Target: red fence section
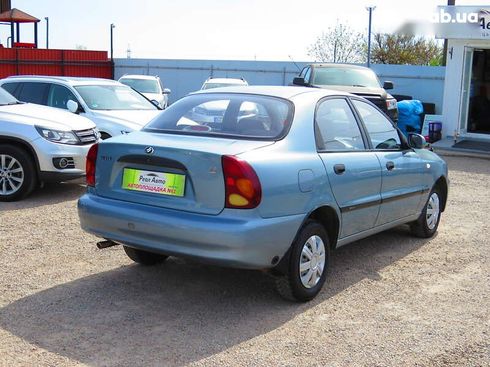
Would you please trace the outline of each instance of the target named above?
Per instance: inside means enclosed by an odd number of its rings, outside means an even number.
[[[68,50],[44,49],[8,48],[0,48],[0,79],[12,75],[40,75],[63,76],[113,78],[113,64],[108,58],[106,51]]]

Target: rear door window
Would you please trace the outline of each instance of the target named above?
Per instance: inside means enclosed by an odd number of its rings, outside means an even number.
[[[44,105],[48,104],[46,102],[47,93],[50,85],[47,83],[25,82],[27,83],[21,83],[21,87],[17,97],[20,101],[38,104]]]
[[[365,149],[364,142],[359,127],[352,111],[345,99],[327,99],[319,104],[316,112],[315,119],[317,135],[317,147],[319,151],[346,151],[361,150]]]
[[[242,137],[246,138],[277,139],[285,135],[292,120],[293,110],[292,104],[285,100],[273,97],[253,95],[211,93],[209,94],[198,94],[185,97],[165,110],[146,126],[145,130],[171,133]]]

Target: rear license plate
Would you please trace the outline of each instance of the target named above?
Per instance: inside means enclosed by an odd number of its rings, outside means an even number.
[[[125,168],[123,172],[123,176],[122,189],[154,193],[179,197],[184,197],[185,179],[185,175],[170,173],[147,171],[128,168]]]

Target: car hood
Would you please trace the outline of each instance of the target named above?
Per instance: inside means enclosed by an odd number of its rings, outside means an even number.
[[[107,121],[117,123],[129,127],[134,130],[138,130],[145,125],[162,111],[158,110],[113,110],[111,111],[93,111],[96,117]]]
[[[380,96],[385,99],[389,95],[383,88],[361,87],[350,86],[334,85],[314,85],[317,87],[345,92],[363,96],[373,95]]]
[[[82,130],[94,128],[95,124],[85,117],[79,116],[67,111],[51,107],[28,103],[23,103],[14,105],[0,106],[0,121],[7,121],[31,126],[36,125],[57,130]]]

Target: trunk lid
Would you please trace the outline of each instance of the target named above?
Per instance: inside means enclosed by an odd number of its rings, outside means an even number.
[[[219,214],[223,210],[225,202],[225,191],[221,160],[223,155],[237,155],[244,152],[260,148],[275,143],[270,141],[241,140],[209,137],[140,132],[134,132],[128,135],[115,137],[105,141],[99,145],[96,173],[96,189],[98,196],[159,207],[213,215]]]

